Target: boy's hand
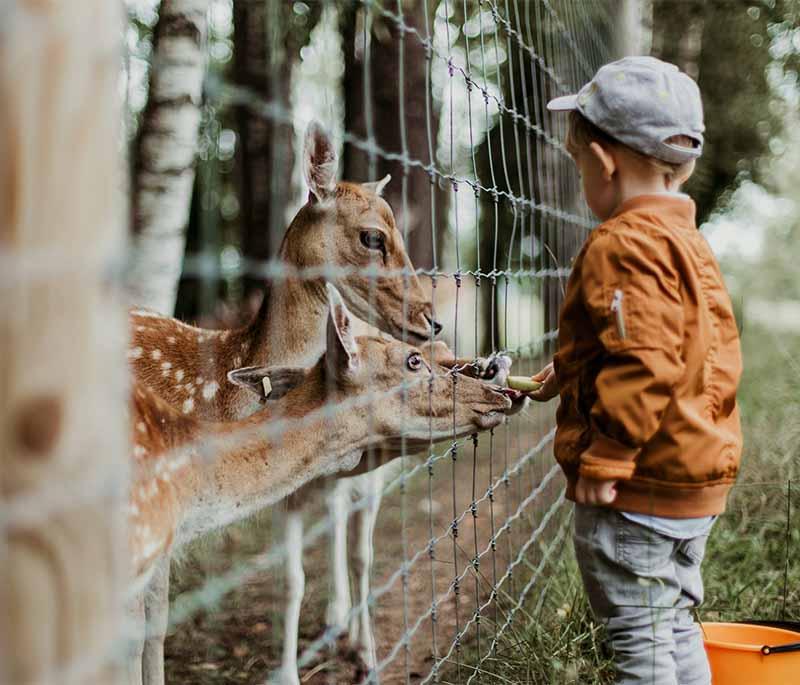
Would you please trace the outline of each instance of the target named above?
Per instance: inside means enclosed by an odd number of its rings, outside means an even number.
[[[554,397],[559,393],[558,385],[556,375],[554,369],[553,362],[551,362],[531,378],[533,380],[542,383],[542,387],[527,394],[531,399],[542,402],[548,401]]]
[[[615,480],[597,480],[579,476],[576,486],[575,495],[576,501],[581,504],[594,505],[605,505],[610,504],[616,499],[617,493]]]

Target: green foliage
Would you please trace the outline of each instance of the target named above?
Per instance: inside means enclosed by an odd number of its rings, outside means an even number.
[[[488,684],[528,683],[532,685],[605,685],[611,682],[612,674],[611,656],[604,642],[605,629],[593,620],[579,577],[578,571],[570,545],[565,545],[566,553],[560,554],[553,564],[545,569],[545,581],[502,636],[494,654],[485,660],[479,671],[479,683]],[[471,675],[480,656],[472,642],[465,651],[460,673]],[[455,669],[450,664],[441,682],[457,682],[454,678]],[[488,620],[482,620],[487,635],[491,637],[496,627]],[[488,647],[484,643],[482,653]]]
[[[707,601],[701,616],[714,620],[775,619],[800,620],[800,479],[800,440],[800,335],[778,334],[746,323],[742,338],[745,369],[738,396],[745,438],[742,472],[730,499],[727,513],[720,518],[711,537],[704,569]],[[785,613],[784,608],[784,573],[788,580]]]
[[[773,43],[776,35],[793,27],[798,7],[796,0],[763,0],[759,2],[739,0],[655,0],[653,16],[653,52],[655,56],[677,64],[698,80],[704,103],[706,124],[706,145],[704,155],[686,189],[698,203],[698,220],[703,221],[716,206],[720,193],[744,173],[758,182],[765,180],[761,170],[762,157],[770,154],[770,141],[781,130],[785,108],[770,84],[768,68],[773,61]],[[798,55],[796,51],[785,54],[781,60],[787,70],[797,69]]]

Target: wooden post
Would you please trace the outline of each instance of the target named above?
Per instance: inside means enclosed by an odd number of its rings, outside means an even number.
[[[126,496],[125,339],[124,310],[110,279],[120,280],[123,206],[119,92],[123,25],[119,1],[4,0],[0,5],[0,351],[0,683],[18,684],[117,683],[119,670],[113,659],[121,649],[122,599],[128,578],[123,555],[126,543],[122,505]]]

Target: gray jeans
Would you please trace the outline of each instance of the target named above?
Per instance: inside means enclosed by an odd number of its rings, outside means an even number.
[[[574,545],[579,567],[592,609],[597,619],[605,623],[614,654],[618,685],[709,685],[711,678],[699,625],[694,622],[691,610],[703,601],[703,586],[700,570],[708,535],[682,540],[668,537],[627,519],[614,510],[600,507],[575,505]]]

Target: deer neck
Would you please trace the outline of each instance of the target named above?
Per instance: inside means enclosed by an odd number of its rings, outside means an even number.
[[[327,303],[323,279],[304,279],[291,277],[272,284],[264,301],[248,331],[251,343],[246,365],[313,366],[325,349],[325,327],[327,319]]]
[[[217,456],[210,464],[204,462],[201,455],[195,456],[183,496],[183,523],[177,537],[180,545],[206,532],[242,519],[263,508],[281,500],[313,479],[351,470],[357,466],[363,453],[375,437],[369,430],[366,420],[355,412],[338,411],[334,416],[325,416],[325,394],[324,374],[318,364],[312,372],[312,381],[269,406],[242,420],[216,426],[209,435],[211,452]]]

